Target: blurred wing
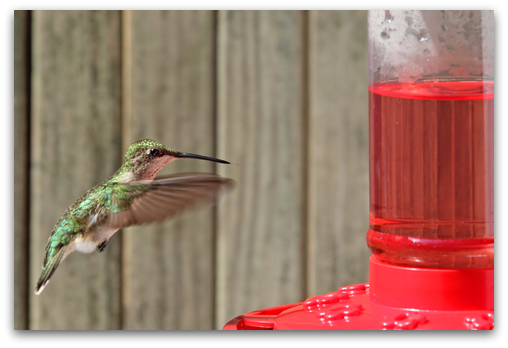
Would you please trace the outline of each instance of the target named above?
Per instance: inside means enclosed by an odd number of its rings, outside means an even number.
[[[108,223],[111,227],[120,228],[158,221],[173,217],[188,208],[201,204],[214,204],[222,194],[231,191],[235,181],[212,174],[188,174],[188,173],[159,177],[149,182],[137,182],[121,184],[114,188],[111,200],[111,208],[113,212]]]

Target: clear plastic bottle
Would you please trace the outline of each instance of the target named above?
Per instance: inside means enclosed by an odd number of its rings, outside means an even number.
[[[369,11],[369,73],[370,185],[370,226],[367,236],[368,247],[380,260],[399,265],[438,268],[467,268],[494,267],[494,24],[493,11]]]

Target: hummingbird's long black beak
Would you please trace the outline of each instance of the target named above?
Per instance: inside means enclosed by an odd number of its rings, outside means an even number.
[[[210,161],[226,164],[230,164],[231,163],[220,159],[205,156],[189,153],[181,153],[181,152],[174,155],[172,156],[179,158],[192,158]]]

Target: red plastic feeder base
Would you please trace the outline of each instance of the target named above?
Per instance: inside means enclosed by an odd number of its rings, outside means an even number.
[[[494,328],[494,268],[468,269],[431,269],[396,266],[381,262],[373,255],[370,259],[369,283],[342,287],[338,291],[309,298],[304,302],[273,307],[240,315],[226,324],[222,330],[413,330],[489,330]]]

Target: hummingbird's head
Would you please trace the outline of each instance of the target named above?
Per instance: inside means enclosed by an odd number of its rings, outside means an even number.
[[[229,162],[214,158],[172,150],[157,142],[152,140],[145,139],[137,141],[130,145],[125,155],[125,159],[123,167],[124,174],[120,177],[120,181],[152,180],[168,163],[180,158],[193,158],[229,164]]]

